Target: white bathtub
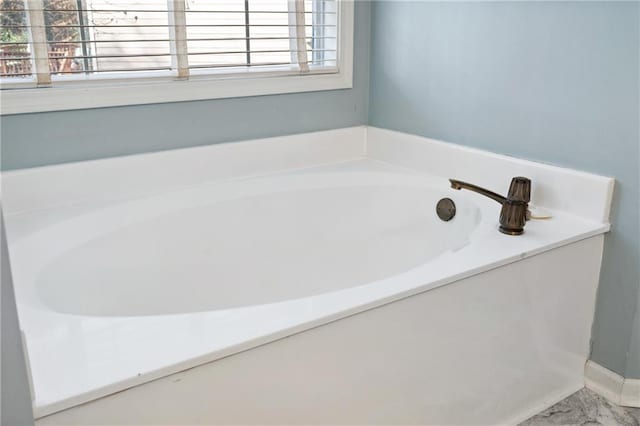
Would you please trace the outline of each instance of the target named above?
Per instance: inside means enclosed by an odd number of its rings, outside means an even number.
[[[389,423],[486,424],[514,422],[581,387],[602,250],[602,235],[606,230],[612,180],[449,146],[448,152],[464,164],[468,155],[476,155],[476,174],[493,161],[504,161],[501,175],[508,186],[511,171],[534,176],[534,202],[559,199],[555,191],[577,187],[594,191],[590,201],[572,193],[569,201],[541,203],[554,214],[552,220],[527,222],[525,235],[513,238],[497,232],[498,205],[477,195],[448,189],[446,177],[467,177],[427,174],[383,152],[421,147],[430,151],[424,163],[445,145],[369,129],[368,140],[364,128],[269,140],[14,172],[3,175],[9,244],[21,325],[25,335],[33,380],[34,410],[39,424]],[[447,196],[457,204],[457,216],[448,223],[436,218],[435,203]],[[273,149],[260,165],[239,174],[249,150],[257,157],[268,143]],[[563,208],[571,200],[587,217]],[[556,189],[535,192],[551,181]],[[406,156],[406,162],[416,161],[416,153]]]

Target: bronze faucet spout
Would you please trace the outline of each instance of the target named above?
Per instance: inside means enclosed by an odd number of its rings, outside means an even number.
[[[519,235],[523,233],[525,224],[530,217],[530,213],[528,209],[528,204],[530,200],[531,181],[527,178],[523,177],[516,177],[512,179],[507,198],[501,195],[476,185],[454,179],[450,179],[451,187],[457,190],[465,189],[485,196],[494,200],[502,205],[499,220],[500,224],[499,231],[509,235]]]
[[[451,188],[458,190],[465,189],[475,192],[490,198],[503,205],[506,202],[507,198],[494,192],[478,186],[465,182],[458,180],[453,179],[449,179],[451,184]]]

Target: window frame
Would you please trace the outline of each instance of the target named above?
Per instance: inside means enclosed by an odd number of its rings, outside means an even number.
[[[354,0],[338,0],[338,49],[337,66],[332,68],[324,67],[301,73],[292,65],[290,72],[280,68],[258,70],[249,68],[240,71],[214,70],[205,74],[193,73],[187,81],[171,76],[154,76],[152,72],[138,76],[109,78],[88,76],[83,79],[66,80],[57,78],[53,87],[23,88],[20,83],[4,86],[0,93],[0,115],[135,105],[231,98],[344,89],[353,88],[353,76]]]

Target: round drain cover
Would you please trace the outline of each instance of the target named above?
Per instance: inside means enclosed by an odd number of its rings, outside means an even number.
[[[436,206],[436,212],[439,218],[444,221],[450,221],[455,216],[456,212],[456,208],[455,204],[453,200],[449,198],[444,198],[439,200]]]

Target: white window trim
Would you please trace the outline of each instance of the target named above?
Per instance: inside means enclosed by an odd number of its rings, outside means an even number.
[[[181,80],[171,77],[145,77],[121,79],[99,79],[87,78],[92,82],[74,80],[70,81],[58,80],[55,87],[35,88],[14,88],[0,91],[0,115],[121,106],[241,97],[344,89],[353,88],[353,74],[354,0],[344,0],[339,2],[338,27],[338,65],[336,69],[311,70],[303,75],[292,69],[292,74],[283,74],[283,69],[254,71],[250,69],[241,74],[222,71],[216,74],[199,75],[195,73],[187,80]]]

